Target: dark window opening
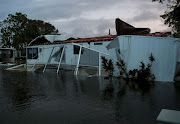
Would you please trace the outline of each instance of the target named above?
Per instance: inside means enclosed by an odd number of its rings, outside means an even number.
[[[10,53],[10,58],[13,58],[13,50],[11,50]]]
[[[28,53],[27,57],[28,55],[28,59],[32,59],[32,48],[28,48],[27,53],[28,51],[27,55]]]
[[[37,59],[38,57],[38,48],[33,48],[33,59]]]
[[[94,45],[102,45],[104,43],[94,43]]]
[[[73,45],[74,47],[74,54],[79,54],[80,46]],[[81,50],[81,54],[83,54],[83,50]]]
[[[43,52],[42,51],[42,48],[39,48],[39,53]]]

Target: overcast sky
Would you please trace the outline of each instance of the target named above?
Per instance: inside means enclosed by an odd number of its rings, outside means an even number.
[[[28,18],[35,19],[39,19],[48,22],[52,24],[58,29],[60,33],[66,35],[70,37],[90,37],[106,35],[108,34],[108,29],[111,29],[111,34],[116,34],[115,27],[115,20],[117,17],[127,22],[136,27],[142,27],[146,28],[147,27],[151,29],[151,32],[166,31],[171,31],[168,27],[163,24],[163,20],[159,16],[164,13],[167,7],[166,4],[161,4],[157,2],[151,2],[151,0],[70,0],[12,0],[0,0],[0,9],[1,7],[0,16],[0,21],[4,20],[8,14],[15,14],[15,12],[21,12],[28,15]]]

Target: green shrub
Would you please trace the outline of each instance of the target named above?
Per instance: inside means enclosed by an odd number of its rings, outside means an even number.
[[[124,61],[122,60],[119,61],[121,62],[116,62],[116,65],[120,72],[119,78],[120,77],[130,78],[129,77],[129,76],[127,72],[126,71],[126,65]]]
[[[107,72],[109,77],[112,77],[113,76],[114,68],[114,67],[112,59],[107,60],[103,55],[101,58],[102,61],[102,65],[106,72]]]
[[[155,80],[155,76],[156,75],[152,74],[151,70],[152,64],[155,60],[155,59],[152,54],[152,52],[149,57],[149,61],[151,62],[146,65],[145,66],[144,62],[140,62],[140,69],[137,69],[129,70],[129,72],[127,72],[126,67],[126,65],[124,61],[122,60],[119,61],[121,62],[117,62],[116,65],[120,71],[120,77],[125,77],[126,79],[140,82],[146,82],[146,81],[150,82],[148,81],[153,82]]]

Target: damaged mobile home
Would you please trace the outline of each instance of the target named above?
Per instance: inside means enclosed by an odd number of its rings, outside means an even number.
[[[123,36],[119,36],[113,40],[110,44],[108,44],[107,48],[110,52],[110,56],[113,57],[114,62],[119,61],[121,58],[126,64],[127,71],[140,68],[140,62],[145,62],[143,63],[148,64],[149,60],[149,54],[150,56],[151,52],[155,59],[155,61],[152,65],[152,72],[155,76],[156,77],[156,81],[166,81],[171,82],[178,78],[179,77],[177,77],[180,72],[180,39],[167,37],[161,37],[143,36],[125,35],[121,35]],[[116,70],[115,75],[118,75],[118,70],[116,67]]]
[[[127,35],[128,30],[123,30],[127,32],[124,32],[117,29],[121,27],[116,27],[117,33],[122,34],[117,37],[109,44],[108,44],[107,48],[110,52],[110,56],[115,61],[113,62],[120,61],[121,58],[126,63],[126,67],[127,71],[140,68],[140,62],[145,62],[143,63],[147,64],[149,59],[148,56],[152,53],[155,59],[155,61],[152,66],[152,72],[155,76],[156,77],[156,81],[166,81],[171,82],[176,81],[179,79],[180,73],[180,39],[171,37],[166,37],[170,34],[169,33],[165,33],[139,34],[140,33],[135,34],[133,31],[138,29],[133,29],[135,28],[129,25],[127,27],[131,28],[132,33],[128,32],[133,35]],[[115,75],[118,75],[119,71],[116,67]],[[140,29],[141,31],[139,32],[142,32],[142,30],[146,31],[146,29]]]
[[[3,43],[0,43],[0,64],[3,63],[14,63],[15,61],[15,51],[17,51],[13,48],[12,47],[10,48],[5,47]]]
[[[27,66],[30,66],[32,71],[35,70],[36,65],[42,65],[44,73],[48,67],[54,65],[57,73],[59,72],[60,67],[64,66],[68,69],[75,70],[73,74],[78,75],[79,68],[84,67],[91,67],[95,69],[99,76],[101,75],[101,56],[113,59],[114,64],[121,59],[126,63],[127,71],[134,69],[138,69],[140,62],[148,63],[148,58],[151,52],[155,59],[152,65],[152,72],[156,77],[155,81],[166,81],[170,82],[179,80],[180,76],[180,39],[176,38],[170,37],[171,33],[169,32],[162,33],[158,32],[154,33],[150,33],[150,28],[137,28],[117,18],[115,23],[116,27],[117,35],[111,35],[109,32],[109,35],[100,37],[86,38],[68,39],[61,35],[46,35],[40,36],[34,39],[29,45],[26,50],[27,51],[26,55],[27,59]],[[114,74],[115,76],[119,75],[119,71],[115,66],[115,70]]]
[[[52,66],[52,65],[56,66],[57,72],[57,74],[61,65],[66,65],[66,69],[68,68],[75,69],[75,74],[76,76],[78,72],[78,68],[81,66],[85,66],[94,67],[99,70],[99,75],[101,75],[101,56],[104,55],[106,56],[109,55],[107,50],[106,47],[115,37],[114,35],[109,35],[100,37],[88,38],[82,38],[70,40],[65,39],[62,35],[45,35],[38,37],[30,43],[28,47],[27,48],[27,64],[29,65],[33,65],[32,70],[34,69],[34,66],[39,65],[44,65],[43,73],[47,69],[49,65]]]

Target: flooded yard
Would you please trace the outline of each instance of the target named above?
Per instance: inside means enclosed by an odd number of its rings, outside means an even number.
[[[13,71],[6,71],[0,68],[0,123],[39,123],[50,123],[67,124],[71,123],[78,124],[108,124],[129,123],[133,124],[146,123],[156,123],[156,118],[161,110],[164,109],[180,110],[180,84],[158,82],[153,85],[140,86],[132,83],[117,79],[107,80],[103,78],[82,76],[73,76],[73,72],[61,70],[59,74],[48,72],[44,73]]]

